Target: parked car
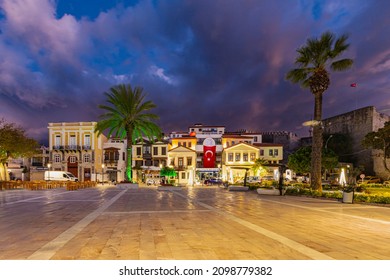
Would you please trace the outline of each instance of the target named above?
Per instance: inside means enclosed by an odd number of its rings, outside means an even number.
[[[360,178],[357,182],[357,184],[372,184],[376,183],[379,184],[381,183],[381,179],[379,177],[371,176],[366,176],[362,181]]]
[[[206,179],[204,182],[205,185],[218,185],[222,184],[222,180],[218,178],[208,178],[210,179]]]

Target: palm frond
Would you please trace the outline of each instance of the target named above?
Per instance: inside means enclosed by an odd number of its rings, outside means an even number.
[[[353,60],[351,59],[341,59],[343,60],[339,60],[332,63],[330,67],[331,67],[332,70],[337,71],[341,71],[346,70],[352,67],[353,63]]]

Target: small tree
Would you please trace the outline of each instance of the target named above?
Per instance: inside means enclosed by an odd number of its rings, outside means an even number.
[[[312,147],[302,147],[288,157],[288,167],[297,173],[305,174],[309,174],[311,169],[311,163]],[[322,165],[322,172],[335,168],[338,164],[338,157],[332,150],[328,149],[322,152],[322,157],[321,161]]]
[[[167,166],[163,167],[160,171],[160,176],[164,176],[167,177],[167,180],[169,184],[171,181],[171,177],[175,177],[177,176],[177,172],[173,168]]]
[[[390,121],[389,121],[385,123],[384,127],[379,129],[377,132],[371,132],[366,135],[365,136],[362,141],[362,145],[367,148],[371,148],[381,150],[383,151],[383,164],[385,169],[390,173],[390,169],[388,165],[387,164],[387,159],[390,158]]]
[[[7,123],[4,119],[0,119],[0,180],[7,180],[8,178],[6,162],[7,162],[9,158],[29,157],[33,155],[38,147],[38,143],[34,139],[27,137],[24,128],[13,123]]]

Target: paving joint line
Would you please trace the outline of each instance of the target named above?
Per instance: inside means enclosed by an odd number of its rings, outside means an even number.
[[[50,241],[43,246],[32,254],[26,259],[31,260],[48,260],[55,255],[58,250],[60,249],[68,242],[72,239],[92,222],[100,215],[110,206],[122,196],[127,190],[124,190],[118,194],[107,202],[103,203],[103,205],[85,217],[74,225],[63,232],[58,236],[54,239]]]
[[[254,224],[240,218],[229,213],[227,213],[214,207],[196,200],[198,199],[191,198],[178,192],[173,191],[171,192],[175,194],[189,200],[210,210],[226,218],[244,226],[271,239],[272,239],[314,260],[334,260],[333,258],[325,254],[304,245],[293,240],[276,233]]]

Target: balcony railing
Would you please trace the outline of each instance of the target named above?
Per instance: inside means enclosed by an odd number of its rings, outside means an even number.
[[[79,145],[68,145],[62,146],[58,145],[54,145],[53,148],[53,150],[66,150],[64,151],[71,150],[81,150],[81,146]]]

